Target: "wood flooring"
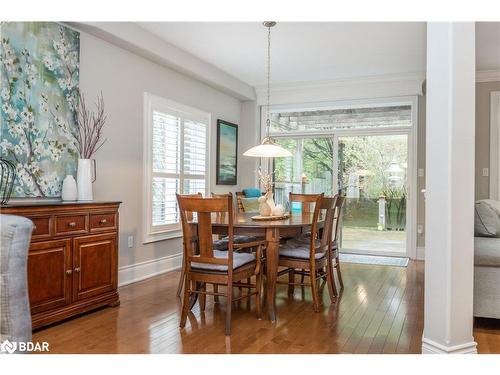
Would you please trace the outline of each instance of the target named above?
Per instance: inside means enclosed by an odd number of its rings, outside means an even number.
[[[273,324],[267,319],[257,320],[253,300],[249,303],[245,300],[234,303],[233,310],[232,337],[224,337],[224,304],[214,303],[213,297],[207,297],[206,311],[202,314],[197,303],[189,315],[185,329],[179,329],[180,304],[175,295],[179,272],[172,272],[120,288],[121,306],[114,308],[105,308],[35,332],[33,341],[49,341],[51,353],[286,353],[290,354],[311,353],[420,353],[423,322],[424,262],[411,261],[408,268],[344,263],[343,272],[345,289],[337,303],[331,306],[326,288],[323,293],[323,305],[320,313],[313,313],[310,289],[296,288],[293,299],[288,299],[286,285],[278,285],[277,298],[277,323]],[[479,351],[485,353],[500,352],[500,321],[480,320],[475,331]]]

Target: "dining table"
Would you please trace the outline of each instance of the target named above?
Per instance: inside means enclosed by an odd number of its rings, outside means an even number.
[[[276,287],[277,279],[280,241],[285,238],[292,238],[310,232],[313,218],[313,212],[291,212],[287,218],[278,220],[255,220],[251,218],[259,214],[255,213],[249,213],[239,212],[234,214],[233,227],[234,235],[245,235],[265,238],[267,242],[265,259],[266,263],[266,284],[266,288],[265,293],[269,317],[272,322],[277,321],[276,308]],[[218,215],[212,218],[212,233],[226,236],[228,227],[227,217],[224,215]],[[324,218],[321,214],[318,220],[318,228],[322,227],[324,223]]]

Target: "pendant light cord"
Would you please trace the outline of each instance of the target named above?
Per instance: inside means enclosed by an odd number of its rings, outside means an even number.
[[[271,56],[270,58],[271,51],[270,46],[271,48],[271,26],[268,26],[268,36],[267,65],[267,104],[266,133],[266,137],[269,137],[270,129],[270,112],[269,114],[270,108],[270,76]]]

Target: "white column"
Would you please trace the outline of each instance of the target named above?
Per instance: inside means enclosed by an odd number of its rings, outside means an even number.
[[[426,235],[424,332],[422,342],[422,353],[477,353],[473,336],[473,253],[474,171],[475,105],[475,32],[474,23],[427,23],[427,77],[426,166],[427,170],[426,193]]]

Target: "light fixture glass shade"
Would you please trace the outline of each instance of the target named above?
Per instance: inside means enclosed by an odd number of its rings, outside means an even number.
[[[271,138],[267,137],[262,140],[261,144],[253,147],[249,149],[243,153],[244,156],[257,157],[288,157],[292,156],[291,152],[282,147],[274,142]]]

